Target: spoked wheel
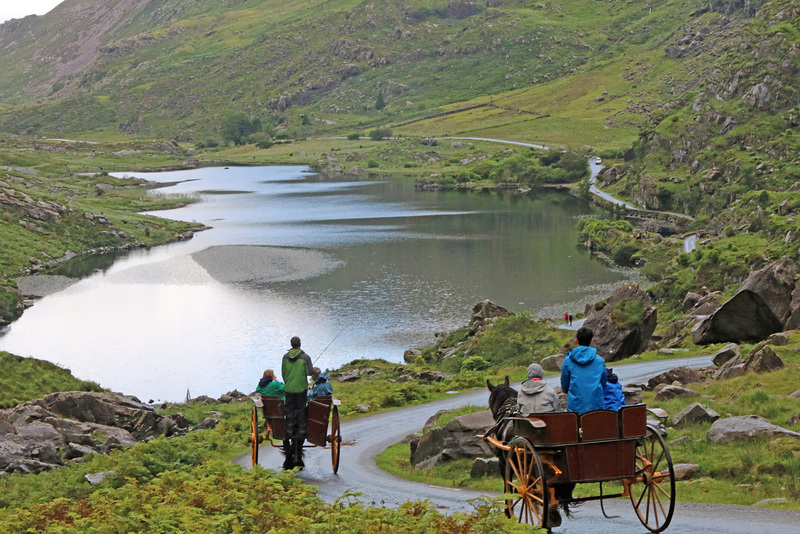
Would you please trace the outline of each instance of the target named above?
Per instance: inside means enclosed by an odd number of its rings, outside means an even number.
[[[331,445],[332,463],[332,468],[335,475],[338,472],[341,447],[341,441],[340,422],[339,418],[338,407],[334,405],[332,407],[331,424],[331,433],[328,437]]]
[[[255,467],[258,463],[259,436],[258,413],[258,407],[253,406],[251,418],[251,433],[249,437],[251,452],[252,467]]]
[[[517,494],[515,498],[506,501],[507,510],[509,517],[517,516],[520,523],[537,524],[547,529],[547,513],[549,502],[549,496],[547,488],[541,459],[528,440],[524,438],[518,438],[511,443],[506,462],[505,475],[505,492]]]
[[[668,527],[674,512],[676,490],[673,464],[667,447],[661,435],[649,426],[647,436],[636,446],[636,457],[635,476],[627,484],[632,504],[642,524],[649,530],[654,533],[662,532]]]

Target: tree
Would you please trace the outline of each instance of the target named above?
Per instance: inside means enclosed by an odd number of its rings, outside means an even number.
[[[381,110],[385,108],[386,104],[383,92],[379,92],[376,100],[375,107],[376,110]]]
[[[261,130],[261,121],[257,118],[251,120],[244,112],[228,112],[222,115],[221,132],[221,136],[224,140],[232,142],[237,145],[244,144],[249,135]]]

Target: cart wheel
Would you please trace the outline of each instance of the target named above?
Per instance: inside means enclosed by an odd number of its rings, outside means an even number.
[[[506,501],[508,517],[518,516],[519,523],[538,524],[547,529],[547,513],[549,502],[549,495],[543,475],[543,467],[539,456],[527,439],[523,438],[517,438],[510,445],[506,460],[505,475],[505,492],[518,494],[516,498]]]
[[[647,436],[637,443],[636,452],[635,478],[631,479],[628,485],[629,492],[632,504],[642,524],[649,530],[654,533],[662,532],[668,527],[674,512],[676,490],[673,464],[667,447],[661,435],[651,427],[648,427]]]
[[[252,467],[255,467],[258,463],[259,436],[258,413],[258,407],[253,406],[251,418],[251,433],[249,437],[251,452]]]
[[[332,462],[332,466],[334,474],[338,472],[341,448],[341,437],[339,416],[338,411],[338,407],[334,405],[332,408],[331,421],[331,433],[328,437],[331,445]]]

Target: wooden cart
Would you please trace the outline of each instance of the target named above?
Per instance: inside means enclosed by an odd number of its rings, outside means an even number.
[[[340,423],[338,408],[340,401],[332,396],[321,396],[309,401],[307,405],[307,434],[306,441],[317,447],[330,447],[332,459],[333,473],[338,473],[341,443]],[[251,432],[249,438],[251,449],[252,466],[258,465],[258,450],[261,443],[266,440],[274,447],[280,448],[285,435],[285,407],[284,400],[276,396],[263,396],[255,398],[251,416]],[[262,436],[259,426],[259,410],[264,420],[264,432]],[[330,433],[327,432],[330,421]]]
[[[548,511],[552,506],[596,500],[628,496],[639,519],[650,532],[662,532],[667,528],[673,515],[675,502],[675,481],[673,465],[667,446],[658,430],[647,423],[647,409],[644,403],[623,408],[619,411],[597,410],[578,415],[574,412],[536,414],[526,417],[513,417],[513,438],[508,442],[502,442],[488,435],[483,438],[507,453],[504,481],[506,493],[517,494],[506,502],[509,515],[518,516],[519,521],[548,527]],[[599,483],[600,495],[575,498],[557,498],[556,485],[571,483]],[[603,482],[621,481],[621,493],[603,495]],[[658,417],[666,417],[664,410],[650,410]]]

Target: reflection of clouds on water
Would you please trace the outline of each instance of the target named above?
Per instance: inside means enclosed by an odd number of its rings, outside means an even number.
[[[142,264],[108,274],[103,277],[104,281],[119,284],[153,284],[176,285],[207,285],[215,280],[195,261],[189,256],[179,256],[152,263]]]

